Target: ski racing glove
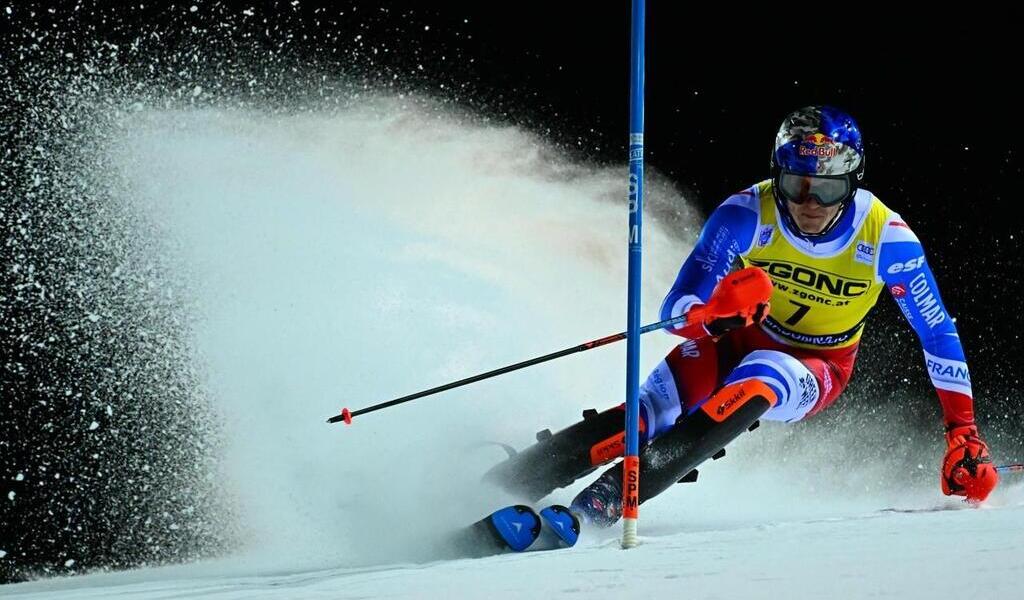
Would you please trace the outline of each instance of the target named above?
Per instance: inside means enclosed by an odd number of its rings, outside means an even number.
[[[998,483],[999,477],[990,457],[988,446],[980,437],[976,425],[962,425],[952,427],[946,432],[947,447],[942,466],[941,486],[944,494],[964,496],[967,501],[976,504],[985,500]]]
[[[758,267],[751,266],[729,273],[716,286],[707,304],[695,304],[687,311],[687,325],[672,332],[688,339],[696,339],[710,335],[716,337],[722,336],[729,331],[759,323],[769,314],[772,283],[768,275]]]

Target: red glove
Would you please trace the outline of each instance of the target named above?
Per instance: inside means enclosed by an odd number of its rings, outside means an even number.
[[[691,339],[703,338],[709,335],[718,337],[731,330],[759,323],[769,314],[772,283],[768,275],[760,268],[751,266],[730,273],[719,282],[706,304],[695,304],[687,311],[687,324],[672,333]]]
[[[963,425],[954,427],[947,431],[947,450],[943,461],[941,483],[943,494],[965,496],[966,500],[973,503],[979,503],[985,500],[998,483],[999,478],[990,458],[988,446],[980,437],[976,425]]]

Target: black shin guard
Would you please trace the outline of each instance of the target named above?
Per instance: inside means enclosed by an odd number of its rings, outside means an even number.
[[[602,465],[622,455],[624,447],[624,412],[621,406],[599,413],[593,410],[584,411],[584,420],[554,434],[546,431],[538,433],[538,442],[489,470],[482,479],[532,502],[542,498],[558,488],[567,486]]]
[[[718,456],[724,447],[745,431],[754,429],[758,420],[773,404],[773,400],[763,394],[752,394],[745,396],[727,395],[707,404],[702,409],[680,421],[675,427],[658,437],[640,451],[639,502],[642,503],[664,491],[680,480],[694,480],[686,478],[695,468],[709,458]],[[623,465],[619,463],[603,473],[594,485],[613,486],[622,499]]]

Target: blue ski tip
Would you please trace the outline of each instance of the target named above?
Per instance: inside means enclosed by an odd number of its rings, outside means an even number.
[[[536,539],[540,535],[541,525],[539,517],[530,507],[522,505],[516,505],[500,509],[491,514],[489,518],[496,532],[503,538],[510,549],[517,552],[525,551]]]
[[[540,515],[550,529],[569,547],[574,546],[578,539],[580,531],[580,523],[578,518],[567,508],[561,505],[552,505],[541,510]]]

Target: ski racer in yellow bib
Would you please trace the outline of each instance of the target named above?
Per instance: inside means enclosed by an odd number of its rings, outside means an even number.
[[[940,468],[941,491],[981,503],[998,484],[998,475],[974,420],[972,389],[965,356],[952,318],[947,314],[921,244],[904,220],[863,187],[864,151],[859,128],[851,116],[832,106],[809,106],[787,115],[777,134],[771,161],[771,177],[729,197],[710,215],[662,305],[662,320],[687,315],[688,320],[671,332],[685,338],[652,372],[640,389],[641,439],[639,502],[650,499],[679,480],[693,480],[700,462],[723,455],[725,446],[760,419],[795,422],[822,411],[840,396],[851,376],[867,314],[886,287],[920,339],[926,366],[942,407],[948,446]],[[601,412],[587,411],[584,421],[550,436],[490,472],[491,479],[538,498],[622,454],[622,406]],[[585,522],[607,526],[621,516],[622,464],[610,468],[575,497],[570,510]]]
[[[641,441],[639,503],[649,500],[679,480],[693,480],[700,462],[724,455],[724,446],[762,419],[794,423],[820,412],[836,400],[849,382],[867,313],[886,287],[921,341],[926,367],[942,406],[947,446],[940,470],[941,491],[982,503],[999,480],[974,419],[974,403],[967,363],[953,320],[945,310],[921,243],[901,217],[860,185],[864,174],[863,144],[858,126],[851,116],[830,106],[808,106],[787,116],[776,134],[770,178],[730,196],[711,214],[662,305],[662,319],[687,315],[686,324],[671,332],[685,338],[650,374],[640,390]],[[536,500],[623,454],[623,407],[584,413],[584,420],[555,434],[538,435],[540,442],[489,472],[487,477]],[[569,508],[585,522],[608,526],[622,516],[622,464],[610,468],[576,496]]]

